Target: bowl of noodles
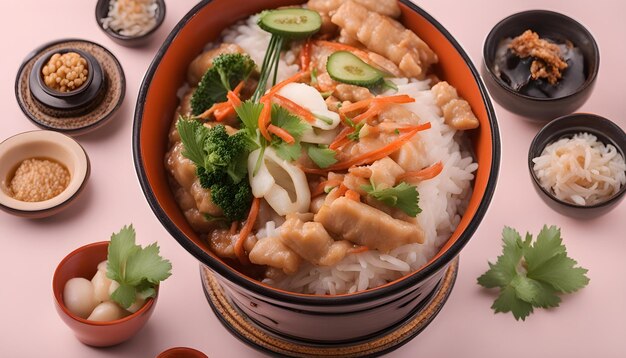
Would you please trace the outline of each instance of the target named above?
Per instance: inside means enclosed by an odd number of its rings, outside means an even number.
[[[397,328],[424,309],[439,287],[443,276],[478,227],[491,201],[497,178],[500,155],[500,142],[495,114],[483,84],[470,59],[453,37],[427,13],[409,1],[261,1],[232,4],[226,0],[202,1],[180,21],[157,54],[144,79],[137,102],[133,134],[133,148],[136,168],[147,202],[166,229],[213,276],[236,311],[263,332],[301,345],[326,346],[360,343]]]

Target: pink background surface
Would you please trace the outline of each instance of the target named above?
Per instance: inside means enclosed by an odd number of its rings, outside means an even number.
[[[94,20],[95,1],[59,0],[52,3],[39,0],[4,1],[0,2],[0,27],[4,45],[0,59],[0,107],[3,111],[0,121],[0,140],[20,132],[36,129],[20,111],[14,96],[15,73],[26,54],[39,45],[55,39],[74,37],[95,41],[110,49],[120,60],[126,73],[127,91],[123,106],[111,123],[96,132],[77,138],[91,157],[92,174],[84,195],[67,211],[45,220],[26,220],[0,212],[0,357],[46,357],[153,357],[170,346],[191,346],[213,357],[233,356],[252,357],[261,355],[232,336],[223,328],[208,306],[201,288],[197,262],[169,236],[152,213],[141,191],[132,162],[131,133],[134,104],[143,75],[159,46],[176,23],[197,2],[190,0],[167,1],[167,18],[149,46],[139,49],[128,49],[115,44],[99,30]],[[491,207],[477,232],[462,253],[459,278],[448,302],[432,325],[412,341],[389,356],[396,357],[501,357],[625,357],[626,275],[626,203],[597,220],[579,221],[561,215],[548,208],[533,190],[526,166],[527,148],[540,126],[522,120],[495,104],[503,143],[500,177]],[[51,278],[57,263],[70,251],[85,244],[108,239],[110,233],[131,222],[135,225],[141,244],[159,241],[163,255],[174,263],[173,276],[163,284],[155,313],[146,327],[132,340],[110,349],[94,349],[80,344],[57,316],[53,306]],[[624,97],[626,45],[625,3],[619,0],[575,1],[528,0],[464,2],[448,0],[423,0],[418,3],[439,21],[460,41],[478,68],[481,61],[482,43],[492,26],[507,15],[523,10],[541,8],[559,11],[585,24],[595,37],[601,50],[600,72],[593,97],[579,110],[606,116],[626,128],[626,101]],[[500,233],[504,225],[537,233],[544,223],[560,226],[570,254],[589,270],[590,285],[582,291],[565,297],[559,309],[537,311],[524,322],[516,322],[510,314],[493,314],[490,308],[496,292],[481,289],[474,281],[500,251]]]

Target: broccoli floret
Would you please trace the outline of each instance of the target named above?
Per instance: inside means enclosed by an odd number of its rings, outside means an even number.
[[[251,205],[252,197],[251,187],[247,181],[243,181],[238,184],[234,184],[231,182],[219,184],[215,184],[211,186],[211,198],[213,202],[221,208],[225,217],[230,220],[244,220]]]
[[[232,54],[224,54],[220,55],[214,59],[210,68],[205,72],[191,98],[192,115],[198,115],[210,108],[213,104],[226,101],[226,93],[233,88],[241,81],[246,79],[254,69],[256,65],[252,59],[247,55],[236,53]]]

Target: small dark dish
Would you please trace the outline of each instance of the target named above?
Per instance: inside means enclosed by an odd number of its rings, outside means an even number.
[[[543,10],[532,10],[514,14],[500,21],[489,33],[484,43],[482,71],[483,78],[493,98],[501,105],[508,110],[537,121],[547,121],[560,116],[571,113],[583,105],[592,93],[599,67],[599,49],[591,33],[581,24],[571,18],[559,13]],[[496,52],[501,41],[507,38],[513,38],[521,34],[528,29],[538,33],[540,37],[562,42],[570,41],[581,50],[584,60],[585,82],[574,92],[565,96],[554,98],[539,98],[522,94],[514,90],[499,77],[495,70],[495,64]]]
[[[156,17],[156,22],[155,26],[143,35],[135,36],[128,36],[122,35],[110,28],[106,29],[103,27],[102,20],[108,16],[110,0],[98,0],[95,10],[95,15],[96,21],[101,30],[115,42],[123,46],[130,47],[139,47],[144,45],[149,42],[151,36],[162,24],[164,20],[166,12],[165,0],[156,0],[157,5],[158,5]]]
[[[583,206],[570,203],[556,198],[552,192],[545,189],[541,186],[533,168],[534,167],[533,158],[540,156],[546,146],[564,137],[569,137],[581,132],[585,132],[595,135],[601,143],[613,145],[624,158],[626,151],[626,135],[620,127],[611,121],[598,115],[583,113],[576,113],[555,119],[540,130],[531,143],[528,156],[528,168],[535,188],[539,195],[552,209],[565,215],[584,219],[596,217],[606,213],[618,205],[624,198],[626,191],[626,185],[622,186],[618,192],[605,201],[594,205]]]
[[[105,90],[106,86],[102,68],[99,62],[89,53],[78,49],[68,48],[66,49],[49,51],[37,60],[31,70],[29,78],[29,88],[33,97],[43,105],[55,109],[69,111],[80,109],[86,109],[97,100],[100,94]],[[76,89],[68,92],[61,92],[48,87],[44,82],[42,73],[42,69],[48,62],[55,53],[63,54],[69,52],[74,52],[78,54],[87,61],[88,73],[87,81]]]
[[[27,118],[37,126],[43,129],[56,131],[71,135],[80,135],[97,129],[108,122],[122,105],[124,99],[126,86],[124,72],[119,61],[109,50],[94,42],[78,39],[62,39],[41,45],[28,54],[20,66],[16,76],[15,85],[15,94],[18,105]],[[63,93],[50,89],[43,83],[41,73],[42,65],[55,53],[67,52],[69,50],[79,53],[89,61],[90,71],[95,74],[88,88],[86,84],[71,92]],[[98,92],[97,96],[89,101],[92,91],[101,88]],[[84,101],[85,105],[73,106]]]

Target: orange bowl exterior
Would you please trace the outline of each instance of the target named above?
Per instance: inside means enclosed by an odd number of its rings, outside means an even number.
[[[109,241],[104,241],[86,245],[75,250],[65,257],[60,263],[54,273],[52,286],[56,310],[60,317],[74,333],[78,340],[87,345],[101,347],[116,345],[129,339],[137,333],[146,323],[153,313],[158,295],[158,286],[156,297],[147,300],[143,307],[133,314],[118,320],[107,322],[99,322],[89,321],[76,316],[67,309],[63,302],[63,291],[66,283],[70,278],[81,277],[91,280],[97,271],[97,264],[107,259],[107,253]]]
[[[136,170],[147,201],[162,224],[180,244],[203,264],[213,271],[229,299],[247,318],[273,335],[303,344],[339,345],[364,341],[400,325],[423,308],[439,285],[446,269],[472,236],[486,213],[496,185],[500,156],[500,141],[495,113],[484,85],[466,53],[448,32],[428,14],[408,0],[401,0],[402,15],[400,20],[430,45],[440,58],[436,71],[438,76],[452,84],[469,103],[481,124],[479,128],[468,132],[473,144],[472,150],[479,165],[468,207],[455,232],[431,261],[419,270],[382,286],[351,294],[321,296],[288,292],[274,288],[246,276],[212,253],[207,242],[194,232],[179,207],[170,188],[163,158],[167,149],[168,134],[179,99],[176,94],[179,88],[185,83],[187,67],[209,42],[216,40],[223,29],[239,20],[264,9],[303,3],[297,0],[266,0],[233,2],[226,0],[204,0],[194,7],[176,26],[157,54],[146,74],[140,90],[135,110],[133,134],[133,150]],[[251,340],[243,339],[254,346]]]

